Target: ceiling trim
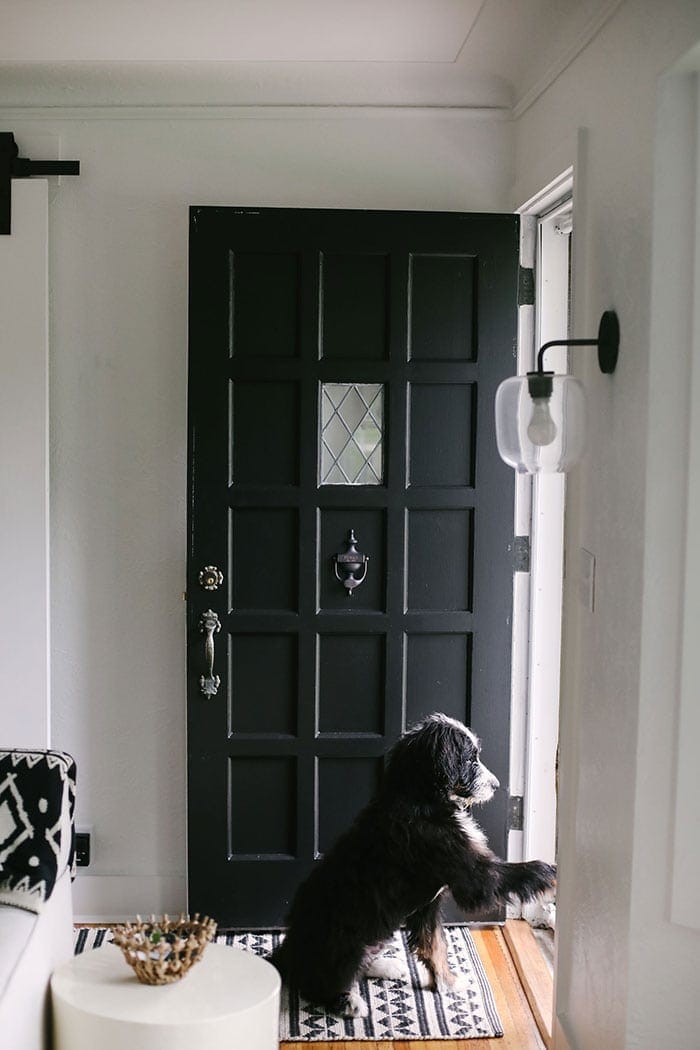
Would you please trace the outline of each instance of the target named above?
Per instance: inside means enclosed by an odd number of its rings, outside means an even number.
[[[592,17],[574,43],[563,49],[558,58],[555,58],[539,79],[514,104],[512,114],[515,119],[519,119],[559,77],[589,45],[622,4],[625,0],[609,0],[597,14]]]
[[[310,120],[403,117],[408,118],[496,120],[509,121],[512,116],[510,108],[503,106],[447,106],[355,105],[351,106],[315,105],[248,105],[242,106],[222,105],[181,106],[159,105],[133,105],[95,106],[87,105],[78,107],[16,106],[0,107],[0,116],[5,122],[32,120],[159,120],[284,119]]]

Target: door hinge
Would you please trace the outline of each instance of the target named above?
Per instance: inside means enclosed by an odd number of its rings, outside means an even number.
[[[530,537],[526,535],[514,536],[513,545],[513,572],[530,573]]]
[[[534,269],[520,266],[518,278],[518,306],[522,306],[526,305],[530,306],[535,304],[535,288]]]
[[[524,801],[522,796],[509,796],[508,805],[508,830],[523,831],[523,823]]]

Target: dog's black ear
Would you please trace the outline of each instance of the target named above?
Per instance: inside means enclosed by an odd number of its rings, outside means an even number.
[[[445,717],[437,714],[430,716],[407,732],[396,744],[390,753],[384,780],[391,788],[419,800],[434,801],[448,796],[460,777],[461,757],[464,745],[463,734]]]

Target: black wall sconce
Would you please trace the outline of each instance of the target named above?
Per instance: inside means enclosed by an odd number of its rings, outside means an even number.
[[[9,235],[11,231],[11,178],[23,178],[32,176],[69,175],[80,175],[80,161],[35,161],[19,157],[19,149],[12,132],[0,132],[0,235]]]
[[[620,336],[618,319],[615,311],[605,311],[601,318],[597,339],[574,339],[549,341],[538,350],[537,369],[524,376],[512,377],[501,383],[496,393],[495,416],[498,451],[504,461],[521,473],[548,473],[565,472],[579,460],[584,450],[586,427],[585,393],[582,384],[573,377],[544,370],[543,355],[551,346],[597,347],[599,367],[603,373],[613,374],[617,362]]]

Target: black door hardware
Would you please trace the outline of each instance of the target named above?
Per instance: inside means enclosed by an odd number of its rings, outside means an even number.
[[[361,553],[357,550],[357,539],[352,528],[348,536],[346,552],[333,555],[333,563],[335,575],[347,590],[348,597],[352,597],[354,589],[362,583],[366,577],[369,560],[369,556]],[[362,575],[357,579],[356,574],[362,571]]]
[[[9,235],[11,231],[11,178],[23,178],[33,176],[80,175],[80,161],[35,161],[19,157],[19,149],[12,132],[0,132],[0,234]]]

